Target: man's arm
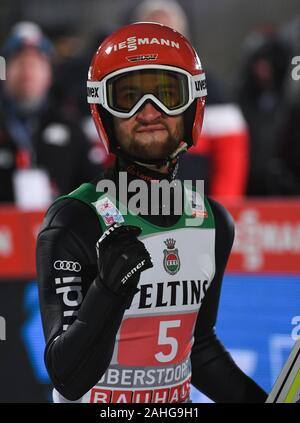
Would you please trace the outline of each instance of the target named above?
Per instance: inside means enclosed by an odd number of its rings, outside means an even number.
[[[48,372],[55,387],[64,397],[70,400],[76,400],[86,393],[99,380],[106,370],[111,360],[116,336],[124,313],[132,298],[132,294],[122,295],[116,295],[99,281],[97,268],[96,243],[101,235],[100,225],[94,212],[88,207],[76,200],[66,199],[55,203],[47,213],[43,226],[38,238],[37,249],[37,265],[40,303],[44,332],[46,340],[45,361]]]
[[[233,243],[234,235],[234,225],[231,217],[227,211],[218,203],[210,199],[209,201],[215,218],[216,232],[215,248],[216,254],[216,272],[214,278],[201,306],[195,329],[195,341],[193,347],[191,356],[192,364],[192,384],[202,392],[216,402],[265,402],[267,395],[259,386],[239,369],[221,343],[214,332],[223,276]]]

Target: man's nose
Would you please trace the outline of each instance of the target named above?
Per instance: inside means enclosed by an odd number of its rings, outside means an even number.
[[[146,101],[144,104],[137,113],[137,120],[139,120],[147,123],[150,122],[154,121],[162,115],[162,112],[153,105],[150,101]]]

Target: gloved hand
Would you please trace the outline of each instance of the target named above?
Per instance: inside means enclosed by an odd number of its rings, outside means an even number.
[[[152,261],[149,253],[143,243],[136,238],[141,233],[141,229],[135,226],[114,224],[105,231],[97,243],[96,246],[98,261],[98,266],[100,281],[108,288],[116,294],[123,294],[134,293],[139,281],[141,272],[149,268],[153,267]]]

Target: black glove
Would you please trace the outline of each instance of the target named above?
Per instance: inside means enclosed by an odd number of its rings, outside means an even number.
[[[121,226],[115,223],[105,231],[99,240],[96,245],[98,260],[98,265],[100,281],[112,291],[117,294],[123,294],[134,293],[139,281],[141,272],[149,268],[153,267],[152,261],[149,253],[142,242],[136,238],[142,232],[139,227],[127,225]]]

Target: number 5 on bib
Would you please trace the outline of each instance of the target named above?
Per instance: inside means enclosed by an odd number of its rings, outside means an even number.
[[[180,362],[187,357],[191,349],[193,334],[193,330],[197,313],[193,313],[159,316],[152,316],[134,317],[126,319],[122,324],[119,335],[119,341],[117,358],[118,364],[129,366],[157,366],[165,364],[175,364]]]

